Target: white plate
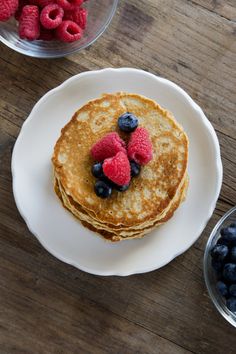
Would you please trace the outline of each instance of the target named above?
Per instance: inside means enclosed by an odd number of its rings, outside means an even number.
[[[13,190],[17,206],[31,231],[48,251],[61,260],[89,273],[100,275],[127,275],[146,272],[162,267],[189,248],[197,239],[203,230],[215,207],[222,183],[222,166],[218,139],[212,126],[198,105],[179,87],[174,83],[141,70],[126,68],[87,72],[74,76],[41,98],[24,124],[15,145],[12,158]],[[68,122],[75,111],[88,100],[99,97],[102,93],[125,91],[144,95],[155,100],[162,106],[173,112],[176,119],[184,128],[190,140],[188,173],[190,178],[190,183],[186,201],[179,208],[172,219],[143,239],[130,240],[112,244],[105,241],[84,227],[68,212],[63,208],[53,189],[51,159],[54,145],[60,134],[61,128]]]

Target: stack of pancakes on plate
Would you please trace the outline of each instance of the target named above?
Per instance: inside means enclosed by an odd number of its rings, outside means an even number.
[[[90,101],[77,111],[67,125],[62,129],[60,137],[55,146],[52,159],[54,170],[54,183],[55,191],[64,206],[89,229],[98,233],[108,240],[113,241],[142,237],[151,231],[159,225],[168,221],[185,197],[188,184],[187,168],[188,156],[188,139],[182,128],[175,120],[171,113],[163,109],[154,101],[139,95],[120,92],[115,94],[105,94],[100,98]],[[130,135],[119,131],[117,123],[118,117],[128,111],[138,117],[139,125],[147,129],[153,146],[153,158],[147,165],[142,167],[140,175],[132,179],[129,189],[124,192],[113,191],[110,198],[102,199],[97,196],[94,191],[95,178],[91,172],[93,161],[90,152],[91,146],[108,133],[115,131],[127,142]]]

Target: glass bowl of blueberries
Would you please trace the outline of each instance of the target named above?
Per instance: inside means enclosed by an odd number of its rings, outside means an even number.
[[[219,221],[214,228],[209,238],[205,249],[204,260],[204,277],[209,294],[214,304],[218,310],[227,321],[236,327],[236,205],[226,213]]]

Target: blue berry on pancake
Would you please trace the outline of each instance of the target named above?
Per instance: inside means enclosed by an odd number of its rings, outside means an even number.
[[[125,113],[118,118],[118,125],[120,129],[121,130],[125,132],[133,132],[138,126],[138,120],[136,116],[131,113],[127,112],[128,113]]]
[[[117,191],[122,192],[126,191],[129,187],[129,184],[121,186],[119,185],[115,185],[114,187]]]
[[[139,175],[141,170],[141,166],[137,163],[134,161],[130,161],[131,173],[131,177],[135,177]]]
[[[91,170],[94,177],[99,178],[103,177],[104,176],[103,171],[102,164],[103,163],[99,162],[97,163],[96,163],[93,165]]]
[[[112,190],[111,186],[104,182],[99,180],[95,184],[94,189],[97,196],[104,199],[105,198],[107,198],[111,196]]]

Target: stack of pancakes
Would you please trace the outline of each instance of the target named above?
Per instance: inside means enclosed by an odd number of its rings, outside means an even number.
[[[188,156],[188,139],[181,126],[177,123],[169,112],[163,109],[154,101],[139,95],[120,92],[115,94],[106,94],[99,98],[89,102],[77,111],[69,122],[62,130],[61,135],[55,146],[52,160],[54,169],[54,181],[55,191],[64,206],[89,229],[98,233],[108,240],[117,241],[133,238],[140,238],[171,218],[173,214],[185,197],[188,184],[187,168]],[[91,157],[90,150],[93,144],[110,132],[115,131],[127,142],[130,134],[120,132],[117,125],[118,117],[126,112],[130,112],[137,116],[139,121],[139,126],[145,127],[148,131],[153,145],[153,158],[147,165],[142,167],[140,175],[132,179],[128,190],[124,192],[113,191],[110,198],[102,199],[97,196],[94,191],[95,178],[90,171],[94,162]]]

